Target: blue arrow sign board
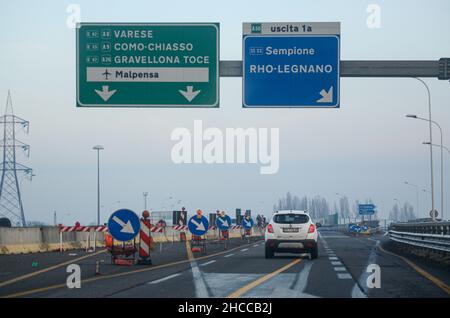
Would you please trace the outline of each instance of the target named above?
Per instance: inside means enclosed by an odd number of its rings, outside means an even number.
[[[133,211],[125,209],[121,209],[113,213],[110,217],[108,221],[108,228],[109,232],[113,238],[119,241],[129,241],[135,238],[135,236],[139,233],[140,227],[140,222],[139,218]]]
[[[251,108],[262,107],[282,107],[339,108],[340,100],[339,92],[340,78],[340,23],[330,23],[243,23],[243,107]]]
[[[196,215],[189,219],[188,226],[189,231],[194,235],[200,236],[205,234],[208,230],[209,226],[209,222],[207,218],[205,216],[201,216],[200,220]]]
[[[361,215],[372,215],[376,212],[375,211],[376,206],[372,204],[359,204],[358,207],[360,216]]]
[[[232,222],[230,217],[227,215],[226,214],[223,218],[219,216],[216,220],[216,224],[219,229],[223,231],[225,231],[229,230],[229,228]]]
[[[246,229],[251,229],[253,227],[254,223],[253,219],[251,217],[248,221],[245,217],[242,222],[243,227]]]

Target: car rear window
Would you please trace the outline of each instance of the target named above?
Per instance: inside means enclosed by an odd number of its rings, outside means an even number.
[[[309,221],[309,217],[307,215],[303,214],[278,214],[274,216],[274,222],[280,224],[303,224],[308,222]]]

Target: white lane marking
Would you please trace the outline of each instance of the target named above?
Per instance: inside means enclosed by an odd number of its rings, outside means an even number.
[[[259,244],[255,244],[255,245],[252,246],[255,247],[259,246]]]
[[[193,279],[195,287],[196,295],[197,298],[208,298],[209,296],[208,290],[205,282],[201,272],[198,266],[197,265],[196,261],[192,261],[190,262],[192,273]]]
[[[333,256],[334,257],[329,257],[329,260],[338,260],[338,258]]]
[[[334,267],[334,270],[337,271],[346,271],[346,268],[344,267]]]
[[[339,261],[331,261],[331,264],[334,266],[342,266],[343,264]]]
[[[244,252],[248,250],[248,248],[244,248],[246,249],[242,249],[241,252]]]
[[[181,275],[181,273],[177,273],[175,274],[174,274],[164,277],[160,279],[149,282],[146,284],[157,284],[164,281],[168,280]]]
[[[224,256],[225,258],[233,256],[235,254],[228,254]]]
[[[352,295],[352,298],[366,298],[369,293],[369,290],[367,286],[367,280],[369,276],[371,273],[366,272],[366,268],[371,264],[376,264],[377,258],[377,253],[376,253],[378,246],[381,242],[377,240],[372,240],[376,242],[375,243],[370,252],[365,268],[364,268],[362,273],[358,280],[359,284],[355,283],[354,287],[353,287],[351,295]]]
[[[199,265],[200,266],[207,266],[208,265],[216,262],[216,260],[213,260],[206,262]]]
[[[304,266],[300,273],[296,284],[294,288],[295,289],[297,298],[299,298],[304,292],[306,288],[311,268],[313,264],[313,262],[307,262]]]
[[[351,275],[347,273],[339,273],[337,274],[339,279],[352,279]]]

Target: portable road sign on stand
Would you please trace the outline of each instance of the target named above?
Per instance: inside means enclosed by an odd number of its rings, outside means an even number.
[[[192,251],[200,251],[204,254],[206,254],[206,237],[201,237],[206,234],[209,228],[209,223],[207,218],[202,215],[199,219],[198,215],[194,215],[189,219],[188,224],[188,228],[192,235]]]
[[[110,250],[113,264],[120,265],[131,265],[135,263],[135,258],[137,249],[135,237],[140,233],[140,219],[133,211],[126,209],[122,209],[113,213],[108,220],[108,230],[113,239],[122,242],[121,246],[115,246],[114,241],[112,243]],[[132,241],[132,244],[128,243],[129,241]]]

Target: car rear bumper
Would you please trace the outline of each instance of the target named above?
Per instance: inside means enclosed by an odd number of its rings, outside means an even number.
[[[317,247],[317,243],[314,239],[298,240],[288,240],[268,239],[265,244],[267,249],[268,248],[274,251],[280,252],[293,253],[299,253],[309,251],[314,249]]]

